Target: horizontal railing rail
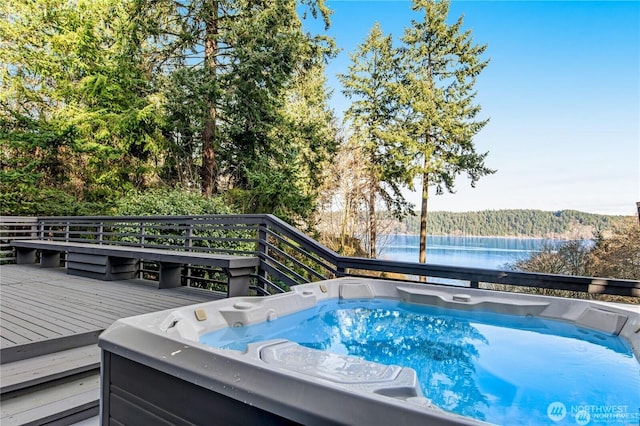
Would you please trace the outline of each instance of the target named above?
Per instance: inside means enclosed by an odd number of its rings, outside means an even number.
[[[435,282],[440,284],[490,288],[500,286],[526,287],[597,294],[640,297],[640,281],[521,272],[349,257],[341,256],[273,215],[209,215],[204,216],[58,217],[24,218],[1,217],[0,224],[3,259],[7,263],[14,260],[8,246],[10,239],[25,238],[121,245],[253,256],[260,257],[260,264],[253,279],[252,288],[261,295],[288,291],[290,287],[304,283],[345,276],[369,276],[414,282]],[[217,278],[198,271],[205,281],[217,282]],[[185,275],[189,280],[194,276],[186,269]]]
[[[33,217],[0,217],[0,264],[9,263],[15,263],[16,260],[14,251],[9,245],[12,240],[19,239],[30,239],[37,238],[38,222],[37,218]]]

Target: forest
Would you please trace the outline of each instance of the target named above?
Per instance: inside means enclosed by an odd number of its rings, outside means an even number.
[[[0,184],[2,213],[11,215],[110,214],[127,198],[146,191],[177,191],[214,198],[238,212],[270,212],[293,222],[306,220],[315,207],[322,166],[337,150],[335,120],[327,105],[324,66],[333,53],[333,41],[323,36],[306,33],[302,27],[303,13],[328,23],[329,12],[321,1],[270,0],[264,1],[224,0],[175,1],[171,0],[61,0],[39,1],[5,0],[0,5]]]
[[[486,236],[525,237],[555,238],[566,239],[592,239],[600,233],[610,233],[623,223],[628,220],[628,216],[616,216],[587,213],[573,210],[552,211],[530,210],[494,210],[456,213],[452,212],[434,211],[430,212],[428,220],[428,230],[430,235],[463,235]],[[415,217],[409,216],[401,222],[395,222],[394,233],[418,234],[419,224]]]

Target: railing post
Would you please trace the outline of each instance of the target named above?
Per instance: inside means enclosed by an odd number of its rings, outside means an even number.
[[[140,224],[140,245],[141,247],[145,247],[146,240],[145,237],[145,233],[146,231],[144,223],[141,219]],[[143,278],[144,274],[143,275],[144,264],[142,260],[140,260],[138,268],[138,274],[139,278]]]
[[[337,263],[336,261],[336,274],[337,278],[343,277],[346,276],[346,269],[345,267],[339,259]]]
[[[191,251],[192,245],[192,233],[193,221],[189,221],[185,234],[185,251]],[[186,265],[184,269],[186,275],[185,280],[185,285],[189,287],[191,286],[191,269],[190,265]]]
[[[268,277],[266,271],[262,267],[262,263],[265,262],[269,255],[268,251],[267,238],[268,238],[267,233],[265,229],[268,225],[265,220],[258,228],[258,250],[260,261],[257,272],[258,278],[258,285],[260,285],[261,279],[266,281]],[[263,290],[267,290],[264,287]]]
[[[192,226],[193,226],[192,222],[190,222],[186,230],[185,237],[185,247],[186,251],[191,251],[192,243]]]

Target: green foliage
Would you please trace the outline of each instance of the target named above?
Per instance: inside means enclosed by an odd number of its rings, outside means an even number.
[[[311,37],[303,31],[295,0],[269,0],[254,2],[238,0],[193,1],[187,9],[172,1],[139,0],[136,4],[140,37],[145,37],[154,48],[155,68],[162,71],[155,79],[164,92],[166,117],[163,133],[170,142],[169,157],[162,175],[168,181],[199,188],[207,195],[229,191],[229,197],[237,202],[247,213],[270,212],[290,220],[304,219],[312,212],[317,187],[315,170],[332,154],[335,144],[330,125],[331,116],[328,111],[323,62],[332,52],[332,43],[327,39]],[[327,21],[328,13],[323,1],[303,2],[315,17],[319,11]]]
[[[335,151],[335,137],[324,77],[324,60],[334,53],[330,39],[311,36],[303,31],[299,12],[322,17],[327,25],[330,12],[322,0],[304,0],[300,6],[295,0],[198,0],[185,4],[168,0],[53,0],[29,2],[8,0],[0,4],[0,143],[2,147],[0,166],[5,212],[35,213],[40,194],[58,192],[62,204],[62,196],[75,198],[79,203],[98,202],[108,206],[115,197],[134,189],[142,190],[162,184],[201,189],[207,194],[230,189],[248,195],[247,212],[268,211],[296,221],[309,216],[314,208],[320,167]],[[74,210],[62,206],[49,212]]]
[[[29,193],[51,190],[60,191],[81,201],[94,200],[106,202],[121,190],[136,187],[143,187],[152,180],[162,138],[157,132],[160,100],[150,91],[147,78],[138,61],[140,46],[132,42],[127,3],[113,0],[89,1],[85,0],[33,2],[7,0],[0,5],[0,91],[0,111],[3,179],[18,179]]]
[[[412,211],[412,206],[406,202],[401,192],[402,187],[413,188],[414,181],[419,177],[422,184],[420,261],[425,262],[429,188],[434,185],[438,194],[446,190],[453,192],[456,178],[463,173],[470,178],[472,187],[481,177],[495,172],[483,164],[488,153],[477,153],[472,139],[489,122],[478,118],[481,108],[475,102],[475,81],[489,61],[482,59],[486,45],[474,45],[470,31],[462,31],[462,16],[452,25],[448,25],[449,0],[414,0],[412,9],[422,15],[422,19],[412,21],[410,27],[406,28],[400,47],[394,48],[391,36],[384,36],[380,27],[376,24],[365,41],[352,56],[353,65],[349,68],[349,74],[341,76],[345,94],[355,99],[347,112],[353,130],[351,139],[360,144],[365,157],[369,192],[368,208],[371,254],[375,255],[375,199],[379,196],[389,210],[398,218]]]
[[[268,213],[273,214],[290,223],[296,224],[297,218],[306,216],[313,206],[311,197],[301,194],[292,171],[281,165],[272,169],[264,169],[258,168],[246,171],[248,181],[245,189],[233,189],[228,192],[228,197],[234,205],[238,205],[242,211],[254,213]]]
[[[46,187],[57,181],[61,183],[64,181],[64,168],[62,159],[58,154],[59,147],[63,146],[73,139],[74,128],[70,127],[60,129],[54,125],[40,125],[37,121],[18,114],[8,114],[0,117],[0,144],[3,148],[0,157],[0,187],[3,201],[2,210],[9,213],[17,214],[28,213],[34,197],[38,195],[38,187]]]
[[[411,159],[404,148],[397,119],[401,107],[400,100],[400,86],[398,70],[399,62],[397,50],[393,48],[391,36],[384,36],[379,25],[375,24],[364,42],[351,57],[352,63],[347,74],[339,76],[344,88],[343,93],[353,100],[344,117],[350,124],[351,135],[348,142],[349,149],[362,155],[363,189],[362,193],[354,194],[356,198],[360,198],[368,213],[368,226],[369,256],[375,258],[377,237],[376,203],[380,199],[386,208],[399,219],[411,212],[411,205],[405,200],[401,191],[402,187],[412,187]]]
[[[130,192],[120,199],[111,213],[116,216],[168,216],[201,215],[232,214],[237,213],[227,203],[223,197],[206,197],[199,193],[178,189],[156,189],[142,192],[138,191]],[[242,239],[251,239],[251,231],[220,229],[212,225],[200,224],[194,224],[190,236],[192,246],[221,250],[251,251],[255,249],[254,244],[242,241]],[[151,222],[145,225],[146,244],[152,244],[184,247],[187,239],[186,229],[182,227],[173,229],[170,224],[158,225]],[[138,233],[142,230],[125,226],[118,228],[117,233]],[[126,237],[119,240],[128,242],[139,243],[137,237]]]
[[[474,45],[470,30],[462,32],[462,16],[452,25],[447,24],[450,1],[414,0],[412,9],[423,14],[423,21],[412,21],[412,26],[406,30],[403,39],[403,81],[407,82],[404,93],[408,112],[406,119],[406,131],[411,141],[410,146],[417,159],[423,163],[417,175],[422,177],[422,187],[420,261],[426,262],[427,210],[430,185],[436,185],[436,193],[442,193],[444,189],[453,193],[455,178],[465,172],[474,187],[479,177],[496,172],[483,165],[487,153],[481,154],[476,152],[473,139],[489,120],[479,120],[480,105],[474,104],[476,79],[489,62],[481,58],[487,45]]]
[[[76,132],[74,127],[40,122],[23,115],[9,114],[0,118],[0,144],[3,148],[0,158],[0,215],[38,215],[42,216],[93,215],[102,214],[109,206],[109,199],[102,197],[99,201],[88,198],[80,200],[58,187],[64,187],[68,180],[63,147],[73,140]]]
[[[181,189],[154,189],[156,190],[138,191],[131,191],[117,201],[116,206],[112,209],[111,213],[116,216],[149,216],[194,215],[234,214],[234,212],[226,203],[222,197],[205,197],[198,193],[186,191]]]
[[[106,213],[110,207],[110,204],[102,202],[80,201],[73,196],[63,191],[50,188],[44,188],[40,189],[27,185],[19,185],[14,189],[0,190],[0,215],[17,216],[86,216],[102,215]]]
[[[466,171],[473,184],[482,176],[494,172],[484,166],[485,154],[476,153],[472,138],[487,124],[488,120],[478,120],[480,106],[474,104],[476,79],[489,62],[482,59],[487,45],[473,45],[470,30],[462,32],[463,18],[459,18],[453,25],[447,25],[450,1],[414,0],[413,10],[423,14],[423,20],[413,22],[411,27],[406,29],[403,39],[403,77],[406,82],[405,98],[409,113],[407,120],[407,130],[413,141],[415,151],[422,159],[424,164],[421,173],[428,177],[428,185],[436,185],[437,191],[453,191],[455,177]]]
[[[295,209],[285,215],[297,220],[289,222],[301,225],[300,219],[308,219],[311,212],[315,210],[317,201],[320,196],[320,188],[325,178],[325,170],[334,161],[337,150],[337,131],[334,125],[335,119],[333,113],[328,107],[329,94],[326,88],[325,64],[315,63],[308,68],[298,70],[292,84],[286,89],[285,102],[280,111],[284,125],[274,131],[272,136],[278,143],[283,153],[280,167],[288,168],[292,183],[296,187],[294,192],[301,200],[302,208]],[[312,62],[311,56],[308,61]]]
[[[401,89],[400,75],[398,74],[399,60],[398,50],[393,48],[391,36],[384,36],[379,24],[375,24],[364,42],[351,57],[352,61],[348,74],[338,75],[344,87],[343,93],[353,100],[346,112],[345,117],[350,123],[352,131],[351,143],[360,148],[368,181],[368,191],[383,201],[385,205],[397,218],[401,218],[412,212],[410,204],[406,202],[401,192],[401,187],[412,187],[413,176],[415,172],[411,166],[413,159],[409,157],[402,138],[402,132],[398,124],[398,116],[403,106],[400,99]]]
[[[205,110],[202,100],[206,97],[201,82],[204,77],[202,68],[178,68],[166,77],[156,77],[166,100],[164,107],[164,123],[162,127],[163,134],[168,142],[165,163],[160,172],[163,181],[174,183],[184,187],[199,187],[199,170],[201,163],[202,149],[201,130],[204,125],[205,117]]]

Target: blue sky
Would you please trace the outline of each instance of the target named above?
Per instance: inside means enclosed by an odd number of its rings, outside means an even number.
[[[450,23],[464,13],[465,29],[472,29],[475,43],[488,44],[486,56],[492,60],[477,82],[478,100],[490,122],[475,139],[478,152],[490,151],[485,163],[498,173],[482,178],[473,189],[465,176],[459,176],[454,195],[430,196],[429,210],[469,211],[490,209],[527,208],[547,210],[573,209],[604,214],[635,214],[635,201],[640,201],[640,1],[540,1],[455,1],[451,3]],[[342,51],[327,67],[329,84],[333,91],[331,105],[340,117],[349,104],[335,75],[347,71],[349,56],[364,40],[375,21],[379,22],[384,32],[398,40],[413,18],[419,18],[411,12],[410,1],[328,0],[328,6],[334,11],[329,31]],[[412,202],[419,204],[419,194],[407,194]]]

